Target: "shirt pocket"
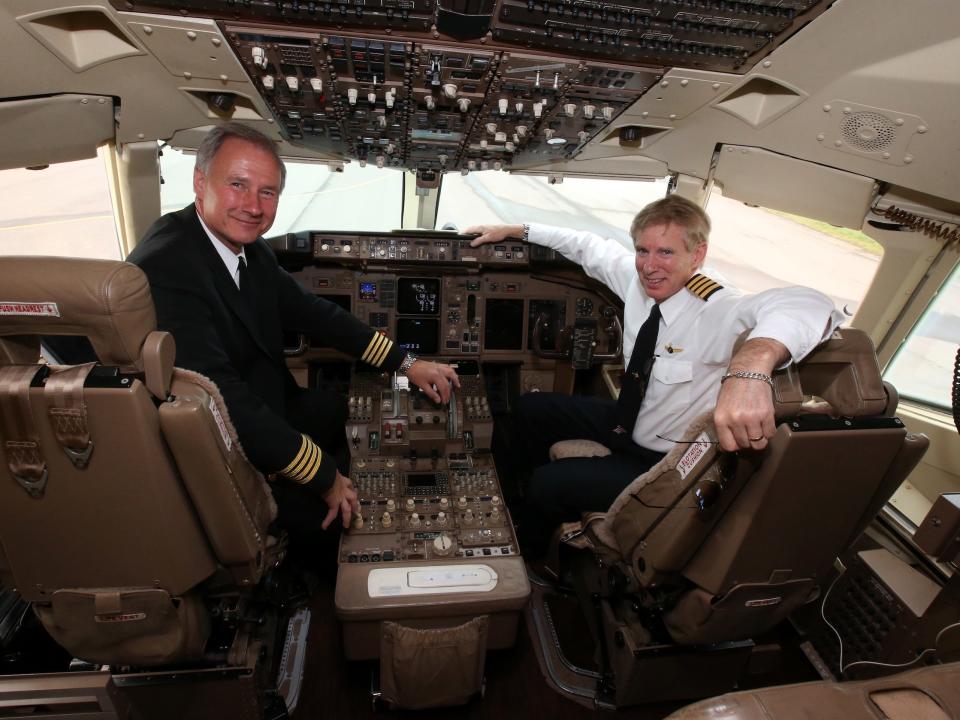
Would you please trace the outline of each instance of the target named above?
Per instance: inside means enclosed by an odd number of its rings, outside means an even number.
[[[658,357],[654,363],[651,373],[653,379],[658,383],[666,387],[660,388],[665,398],[669,398],[670,403],[687,404],[690,400],[690,392],[693,376],[693,363],[688,361]]]

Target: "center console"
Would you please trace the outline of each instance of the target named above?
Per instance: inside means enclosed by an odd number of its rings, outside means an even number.
[[[360,511],[341,539],[336,597],[337,612],[343,624],[346,656],[352,660],[380,658],[383,621],[396,621],[413,628],[453,628],[481,615],[488,618],[486,649],[507,647],[514,642],[519,616],[531,590],[490,450],[493,422],[478,361],[469,359],[453,360],[461,382],[447,405],[437,404],[403,378],[356,373],[350,386],[347,436],[352,455],[350,474],[359,496]]]

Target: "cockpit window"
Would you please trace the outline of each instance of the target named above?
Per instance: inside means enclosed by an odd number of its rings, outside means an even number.
[[[960,344],[960,266],[958,266],[928,306],[920,321],[914,326],[887,368],[885,378],[895,386],[902,398],[949,411],[951,402],[950,391],[953,380],[952,376],[958,344]]]
[[[105,165],[100,157],[56,164],[40,169],[10,169],[0,171],[0,248],[0,255],[35,255],[114,259],[121,259],[121,254]]]
[[[743,203],[723,196],[718,188],[714,188],[707,209],[712,222],[711,243],[707,264],[721,273],[726,280],[748,294],[773,288],[800,285],[815,288],[832,298],[836,307],[850,318],[855,314],[873,279],[882,257],[882,247],[861,232],[837,227],[818,221]]]
[[[713,224],[706,267],[747,294],[796,284],[817,288],[832,298],[838,308],[852,318],[873,279],[882,255],[881,246],[860,232],[754,206],[723,197],[719,189],[714,189],[707,210]],[[562,184],[549,184],[545,177],[513,175],[497,172],[479,172],[463,176],[451,174],[444,177],[437,214],[436,229],[462,229],[475,224],[537,222],[592,231],[604,237],[615,238],[632,249],[628,231],[633,217],[644,205],[666,195],[667,181],[643,182],[624,180],[566,178]]]
[[[545,176],[510,175],[502,172],[476,172],[463,176],[452,173],[444,175],[437,214],[436,229],[464,229],[472,225],[502,223],[513,224],[535,222],[591,231],[604,237],[617,239],[632,249],[629,228],[635,213],[645,205],[664,196],[667,188],[667,180],[648,182],[629,180],[567,178],[561,183],[551,185]]]
[[[285,233],[320,229],[346,231],[356,230],[387,231],[402,227],[402,212],[404,173],[399,170],[379,169],[371,165],[362,168],[358,163],[345,163],[342,172],[332,170],[325,165],[286,159],[287,177],[276,218],[268,234],[273,236]],[[192,181],[195,156],[166,147],[162,150],[161,171],[164,182],[161,188],[162,213],[180,209],[194,201]]]

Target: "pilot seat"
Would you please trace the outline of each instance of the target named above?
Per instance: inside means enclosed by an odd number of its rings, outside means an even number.
[[[111,673],[66,672],[38,677],[36,686],[15,676],[0,677],[0,683],[19,682],[22,712],[50,704],[60,689],[66,697],[91,683],[110,686],[102,696],[135,707],[141,717],[204,716],[213,697],[224,717],[240,717],[273,705],[286,712],[276,686],[295,704],[299,674],[277,666],[285,630],[294,629],[304,641],[310,613],[280,610],[287,601],[276,569],[284,554],[285,540],[268,532],[277,510],[264,477],[246,460],[218,390],[206,377],[174,367],[174,337],[158,330],[147,278],[137,266],[117,261],[11,257],[0,266],[0,446],[0,582],[28,602],[45,631],[86,669],[112,668]],[[41,336],[86,336],[99,361],[77,365],[55,365],[41,359]],[[158,693],[158,683],[182,682],[177,693]]]
[[[750,639],[769,630],[805,604],[816,600],[830,579],[833,560],[856,539],[921,458],[929,443],[925,435],[910,434],[895,415],[897,392],[882,381],[872,342],[864,332],[844,327],[801,362],[778,371],[773,381],[777,431],[763,451],[719,452],[711,412],[700,417],[664,459],[625,488],[606,513],[593,513],[560,528],[548,563],[556,575],[574,589],[596,641],[597,670],[581,668],[566,660],[551,626],[550,598],[559,587],[545,582],[536,586],[528,618],[543,671],[552,686],[585,705],[623,706],[638,703],[707,697],[732,689],[743,676],[755,645]],[[570,447],[559,447],[554,453],[567,454]]]

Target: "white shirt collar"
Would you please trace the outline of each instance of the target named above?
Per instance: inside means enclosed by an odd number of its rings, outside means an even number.
[[[240,253],[236,254],[222,242],[214,236],[204,222],[199,213],[197,213],[198,220],[224,264],[228,272],[239,289],[239,263],[242,261],[246,262],[245,252],[245,248],[241,247]]]

